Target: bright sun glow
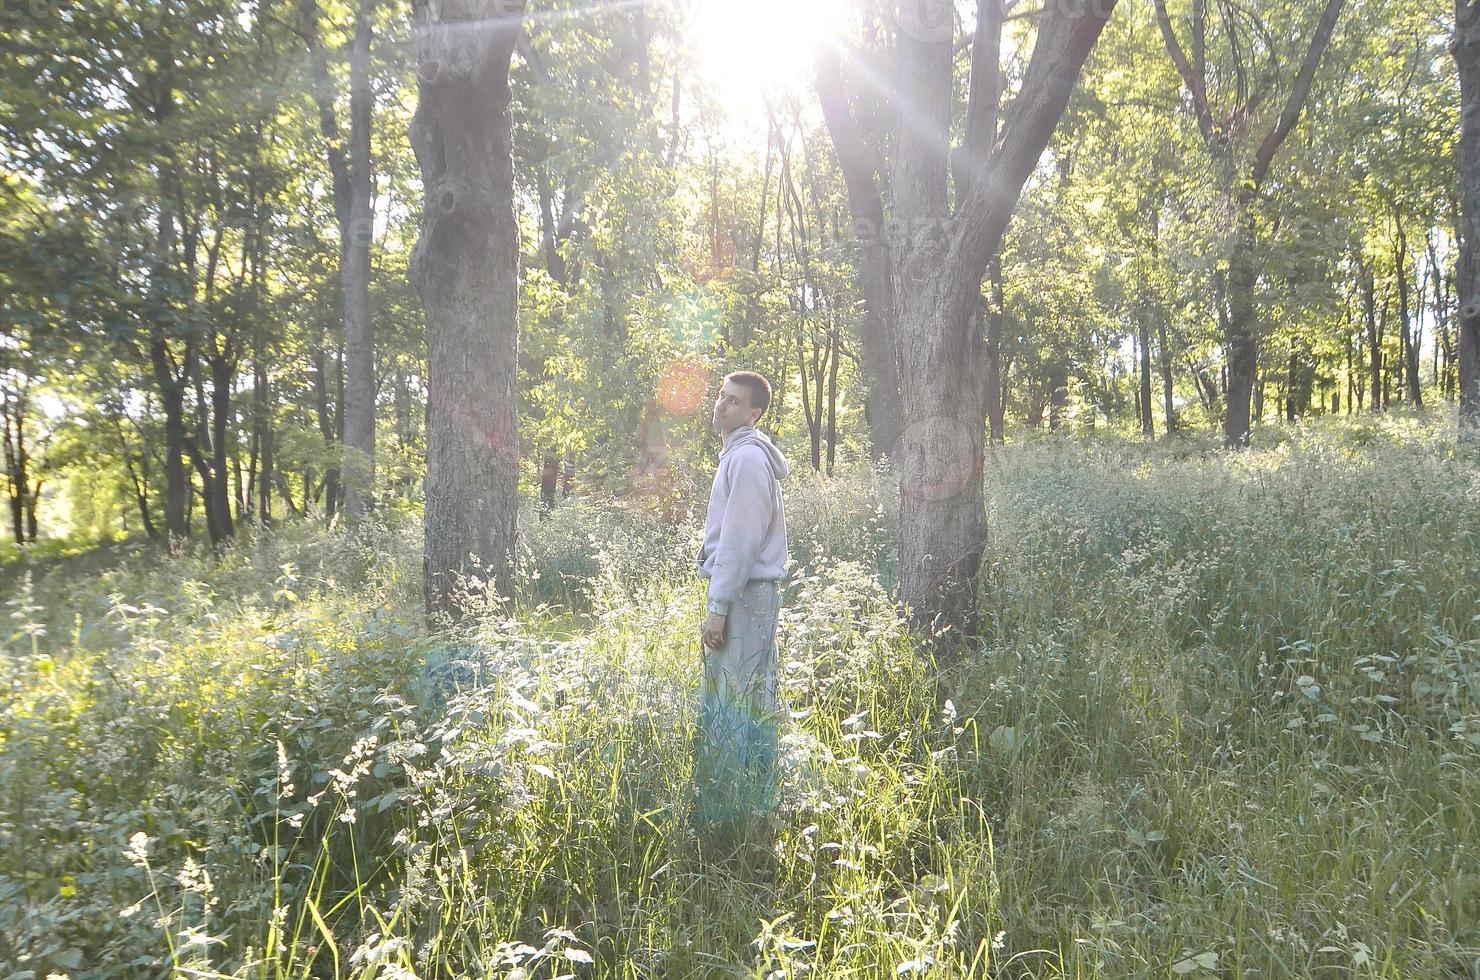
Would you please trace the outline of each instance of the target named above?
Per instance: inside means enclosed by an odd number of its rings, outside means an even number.
[[[763,95],[777,89],[804,90],[810,86],[815,46],[831,42],[843,16],[846,0],[691,0],[693,13],[687,34],[699,67],[727,111],[740,117],[764,114]]]

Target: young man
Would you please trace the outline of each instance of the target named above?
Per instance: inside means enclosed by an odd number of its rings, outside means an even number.
[[[697,559],[699,573],[708,578],[707,615],[702,631],[703,665],[695,772],[699,821],[706,822],[770,811],[776,803],[776,763],[779,707],[775,637],[780,602],[779,585],[787,570],[787,543],[780,483],[790,470],[780,451],[754,426],[771,402],[771,385],[762,375],[745,371],[727,375],[714,407],[713,424],[724,438],[708,504],[703,545]]]

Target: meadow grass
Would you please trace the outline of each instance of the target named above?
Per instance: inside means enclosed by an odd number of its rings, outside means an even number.
[[[885,476],[859,467],[831,480],[799,474],[786,487],[794,566],[779,634],[786,698],[783,804],[773,818],[696,831],[687,817],[702,589],[689,568],[699,532],[614,506],[569,500],[548,521],[524,520],[518,607],[461,634],[428,636],[420,621],[418,526],[401,518],[348,535],[301,524],[249,535],[227,554],[164,558],[144,548],[4,568],[10,632],[0,667],[0,973],[8,976],[457,977],[1478,977],[1480,966],[1480,462],[1456,454],[1444,418],[1345,421],[1262,432],[1259,449],[1229,456],[1194,438],[1150,445],[1107,437],[1047,439],[995,450],[986,474],[991,540],[984,575],[982,649],[942,673],[924,658],[891,602],[898,506]]]

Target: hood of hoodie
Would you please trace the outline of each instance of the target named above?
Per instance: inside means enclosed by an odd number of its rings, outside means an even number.
[[[766,435],[749,425],[742,425],[725,437],[719,458],[723,460],[734,448],[745,445],[755,445],[764,451],[770,463],[773,473],[777,480],[785,478],[789,472],[789,465],[779,449],[774,445]]]

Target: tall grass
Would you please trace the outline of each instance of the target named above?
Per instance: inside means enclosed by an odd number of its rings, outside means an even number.
[[[13,630],[0,668],[0,972],[9,975],[319,977],[1471,977],[1480,975],[1480,464],[1454,455],[1438,421],[1366,421],[1266,432],[1259,449],[1230,457],[1200,444],[1058,439],[997,450],[986,476],[991,523],[982,650],[942,676],[923,660],[890,601],[898,510],[885,478],[865,470],[787,483],[794,564],[780,634],[789,719],[783,740],[784,802],[773,820],[695,831],[688,810],[702,585],[691,576],[697,525],[670,527],[614,506],[569,502],[547,521],[525,520],[519,611],[457,636],[427,636],[420,625],[418,529],[399,523],[349,536],[293,526],[243,542],[227,556],[112,555],[108,567],[44,566],[6,583]]]

